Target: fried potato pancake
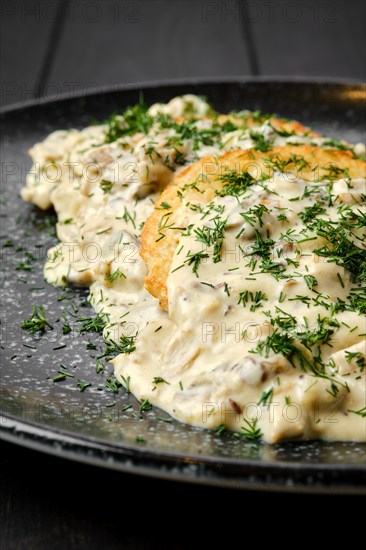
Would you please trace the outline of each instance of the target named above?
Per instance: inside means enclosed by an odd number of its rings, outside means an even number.
[[[224,190],[229,178],[224,177],[231,173],[248,174],[256,180],[271,178],[273,171],[292,174],[306,181],[312,182],[365,177],[366,162],[353,156],[352,152],[335,149],[327,149],[305,145],[296,146],[289,145],[281,147],[275,147],[265,152],[252,149],[246,151],[239,149],[231,151],[219,157],[206,157],[188,166],[179,173],[163,192],[157,202],[154,211],[145,224],[142,234],[142,245],[140,253],[148,268],[148,273],[145,279],[146,289],[154,296],[159,299],[161,308],[168,311],[167,279],[171,268],[172,259],[182,231],[182,219],[177,219],[177,212],[183,204],[195,202],[208,203]],[[187,207],[184,227],[189,226],[189,209]]]

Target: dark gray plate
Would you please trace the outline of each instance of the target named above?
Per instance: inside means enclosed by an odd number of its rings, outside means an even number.
[[[62,334],[60,316],[65,310],[72,326],[78,326],[74,317],[93,314],[84,303],[86,291],[78,289],[63,291],[44,284],[42,273],[43,262],[48,248],[56,242],[53,230],[54,216],[50,213],[45,214],[19,199],[19,192],[30,164],[26,149],[55,129],[86,126],[93,119],[103,119],[111,113],[138,100],[138,91],[129,89],[48,103],[30,104],[2,113],[2,212],[1,216],[2,292],[2,347],[0,399],[1,413],[1,436],[12,441],[66,457],[111,468],[180,480],[243,488],[321,491],[357,492],[366,490],[366,445],[353,443],[295,442],[272,446],[246,443],[229,434],[219,435],[174,422],[164,422],[168,415],[154,409],[140,417],[138,402],[124,391],[115,394],[104,386],[112,368],[98,374],[95,370],[96,356],[103,354],[104,344],[97,335],[80,336],[76,329],[66,335]],[[165,101],[176,95],[190,92],[207,96],[220,111],[249,108],[296,118],[322,133],[356,142],[362,141],[365,118],[364,88],[357,84],[315,83],[303,82],[230,81],[222,83],[184,83],[143,87],[145,102]],[[39,337],[31,336],[20,329],[21,322],[28,317],[34,304],[43,304],[54,329]],[[62,363],[73,376],[58,384],[49,380],[56,375]],[[79,392],[77,378],[93,383],[83,392]]]

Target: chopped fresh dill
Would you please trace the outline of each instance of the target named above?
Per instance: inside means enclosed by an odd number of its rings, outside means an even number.
[[[251,421],[247,420],[249,419],[244,419],[245,424],[242,428],[240,434],[246,441],[255,441],[259,440],[262,436],[263,435],[261,431],[257,426],[258,420],[258,418],[257,418]]]
[[[35,305],[33,307],[32,313],[28,319],[21,324],[21,328],[31,333],[44,332],[48,328],[52,330],[53,326],[46,320],[45,314],[44,307]]]

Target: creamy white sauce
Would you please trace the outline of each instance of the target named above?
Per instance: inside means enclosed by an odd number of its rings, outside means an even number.
[[[77,130],[55,132],[30,151],[34,164],[22,193],[23,198],[43,208],[53,205],[58,215],[57,233],[61,243],[51,251],[45,267],[45,279],[54,285],[81,284],[90,286],[90,302],[108,321],[103,336],[118,342],[121,335],[136,336],[134,353],[120,355],[113,361],[117,378],[123,383],[129,377],[129,388],[140,399],[148,399],[182,421],[209,428],[225,425],[228,429],[240,430],[247,420],[256,418],[264,439],[273,442],[290,437],[365,440],[365,419],[348,411],[365,407],[365,368],[361,371],[354,359],[347,361],[345,352],[365,353],[365,322],[362,316],[349,311],[336,314],[340,325],[324,354],[324,361],[334,360],[336,367],[328,372],[337,387],[336,396],[330,394],[330,378],[319,378],[295,368],[282,355],[273,354],[266,358],[250,352],[271,332],[268,314],[278,315],[277,306],[297,318],[299,326],[316,326],[317,318],[329,316],[325,307],[290,299],[309,293],[303,274],[313,275],[318,283],[316,290],[325,295],[328,302],[346,298],[352,285],[345,270],[313,255],[314,241],[301,243],[301,252],[288,250],[280,238],[282,232],[292,226],[299,232],[299,212],[312,203],[311,198],[296,203],[289,200],[304,190],[304,181],[290,182],[280,174],[275,175],[276,196],[253,186],[253,194],[241,204],[234,197],[214,198],[214,205],[222,210],[227,221],[225,236],[225,260],[214,264],[210,257],[200,264],[197,277],[190,266],[179,267],[187,253],[203,249],[192,233],[181,237],[168,281],[169,317],[144,288],[146,267],[139,254],[141,227],[152,211],[160,189],[184,166],[199,158],[235,148],[249,149],[255,145],[247,129],[238,129],[226,133],[210,145],[197,144],[190,137],[171,147],[177,132],[155,123],[146,134],[136,133],[106,144],[106,125]],[[241,243],[248,250],[254,239],[254,230],[239,214],[264,201],[269,211],[263,219],[274,241],[299,263],[291,269],[295,276],[277,281],[268,272],[251,277],[251,269],[243,264],[235,236],[242,229]],[[189,119],[192,114],[204,116],[210,111],[207,103],[193,95],[150,107],[149,114],[155,117],[159,113]],[[326,139],[309,136],[279,136],[267,121],[254,129],[275,146],[290,143],[311,143],[321,145]],[[250,309],[253,303],[238,304],[239,293],[244,291],[265,293],[264,307]],[[205,118],[193,122],[199,130],[211,130],[214,121]],[[352,193],[364,193],[365,180],[353,180]],[[202,228],[201,214],[189,210],[189,221]],[[334,183],[334,192],[351,193],[345,181]],[[175,219],[187,220],[187,207],[183,204]],[[276,219],[280,208],[286,208],[288,223]],[[271,392],[271,403],[257,404],[264,392]],[[281,291],[287,297],[279,303]],[[153,383],[157,376],[165,381]],[[328,213],[335,216],[336,206]],[[284,261],[284,253],[277,260]]]
[[[187,253],[210,252],[195,237],[194,228],[210,225],[210,216],[195,214],[184,203],[173,219],[177,223],[186,219],[195,224],[188,236],[182,236],[176,251],[168,281],[169,319],[163,316],[150,322],[140,333],[136,352],[126,357],[117,357],[114,361],[117,376],[130,377],[130,387],[135,394],[159,405],[180,420],[204,427],[215,428],[221,424],[238,431],[246,418],[259,417],[258,424],[266,440],[273,442],[292,437],[365,440],[365,419],[348,410],[361,410],[365,405],[365,368],[357,368],[356,359],[347,362],[348,353],[359,353],[355,357],[365,356],[365,318],[356,312],[346,311],[337,314],[334,318],[338,324],[328,345],[321,346],[323,363],[334,361],[334,365],[326,369],[328,378],[321,378],[295,367],[280,354],[272,354],[267,358],[252,353],[260,341],[272,334],[271,317],[291,315],[297,319],[297,330],[318,330],[317,318],[329,318],[329,310],[315,301],[321,295],[324,302],[334,304],[339,299],[346,300],[353,285],[346,270],[311,252],[322,245],[320,239],[303,242],[292,249],[279,236],[292,226],[299,235],[304,228],[297,215],[314,202],[310,199],[291,202],[293,198],[302,194],[309,182],[289,180],[287,175],[277,174],[271,186],[279,195],[267,193],[259,186],[253,186],[250,198],[239,204],[235,197],[215,198],[213,204],[224,208],[222,215],[227,221],[222,262],[212,263],[212,254],[199,264],[197,277],[188,263],[184,263]],[[250,257],[245,258],[238,247],[247,252],[254,243],[252,227],[239,214],[262,202],[270,211],[263,216],[264,229],[269,229],[279,254],[272,259],[286,266],[286,279],[275,280],[272,275],[246,266]],[[261,307],[254,308],[255,300],[249,298],[245,307],[238,300],[245,289],[254,296],[259,291],[266,293]],[[365,179],[353,180],[349,195],[364,192]],[[310,292],[303,275],[316,277],[316,292]],[[258,404],[262,393],[271,392],[271,402],[265,405]],[[286,212],[288,223],[276,219],[279,212]],[[168,383],[153,384],[152,379],[158,375]],[[310,296],[310,303],[297,300],[295,296]],[[328,211],[331,218],[336,216],[336,205]],[[331,379],[336,386],[336,395],[332,395]],[[341,180],[333,188],[344,188]],[[296,265],[288,264],[287,259],[297,261]],[[239,243],[236,235],[243,230]],[[358,229],[354,234],[363,235]]]

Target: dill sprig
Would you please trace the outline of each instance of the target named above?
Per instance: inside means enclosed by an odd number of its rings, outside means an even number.
[[[86,388],[87,388],[93,385],[92,384],[91,382],[84,381],[86,380],[77,379],[77,386],[79,387],[80,391],[80,392],[84,392]]]
[[[248,212],[240,213],[240,214],[244,219],[247,223],[249,223],[253,228],[258,222],[260,227],[264,226],[263,225],[263,220],[262,218],[264,213],[268,213],[269,212],[268,208],[264,205],[263,204],[259,204],[254,206],[247,211]]]
[[[201,242],[210,247],[213,246],[213,262],[216,263],[221,260],[221,252],[222,246],[224,239],[224,231],[226,227],[227,223],[227,219],[223,220],[219,217],[213,218],[214,227],[205,226],[194,229],[194,233],[196,234],[196,241]]]
[[[97,313],[96,317],[80,317],[75,320],[83,324],[80,330],[80,333],[89,332],[102,332],[107,324],[107,318],[106,320],[107,315],[104,313]]]
[[[309,221],[313,222],[316,217],[326,212],[325,208],[318,202],[315,203],[315,204],[309,207],[305,207],[303,211],[299,213],[299,217],[302,219],[303,223],[307,224]]]
[[[159,377],[153,377],[152,384],[153,382],[153,391],[155,390],[157,385],[160,384],[165,384],[169,385],[171,384],[164,379],[165,378]]]
[[[119,389],[122,385],[116,378],[112,377],[108,377],[105,381],[105,386],[106,388],[111,390],[113,393],[117,394],[119,393]]]
[[[139,410],[141,411],[139,412],[146,412],[152,409],[152,405],[148,399],[143,399],[140,404]]]
[[[258,418],[253,419],[255,420],[249,421],[248,419],[244,419],[245,424],[246,425],[242,427],[240,434],[246,441],[255,441],[259,440],[262,436],[263,435],[261,431],[257,426],[258,420]]]
[[[136,348],[135,341],[137,334],[133,336],[129,336],[121,335],[121,336],[118,342],[116,342],[113,340],[109,340],[106,349],[106,355],[113,353],[119,354],[124,353],[128,354],[133,352]]]
[[[366,407],[361,408],[363,409],[357,410],[348,410],[348,412],[351,412],[360,416],[363,418],[365,418],[366,416]]]
[[[210,257],[209,256],[206,252],[200,251],[202,252],[197,252],[192,254],[190,253],[187,254],[187,258],[184,263],[186,263],[190,266],[192,266],[192,270],[194,274],[198,277],[198,269],[203,259]]]
[[[301,170],[309,166],[309,164],[304,157],[296,154],[292,154],[288,159],[284,159],[278,156],[272,156],[270,159],[266,159],[265,164],[274,170],[281,172],[287,172],[291,166],[292,171],[296,167],[299,173]]]
[[[106,135],[106,142],[109,143],[113,142],[122,137],[139,133],[147,134],[154,122],[154,118],[148,112],[148,108],[141,98],[139,103],[131,107],[127,107],[122,113],[121,115],[115,114],[110,117],[106,122],[107,126]]]
[[[237,303],[238,305],[240,304],[246,307],[247,303],[251,300],[252,304],[250,307],[250,311],[254,311],[263,305],[261,301],[266,301],[269,299],[264,292],[258,291],[254,293],[246,290],[239,293],[239,299]]]
[[[254,149],[255,149],[261,152],[266,152],[270,149],[271,145],[270,142],[265,139],[264,135],[258,132],[251,131],[250,133],[250,137],[252,140],[254,144]]]
[[[333,227],[328,223],[322,223],[319,219],[316,231],[318,235],[326,238],[329,243],[320,248],[313,251],[316,255],[327,258],[327,262],[333,262],[342,267],[350,271],[353,282],[366,282],[366,249],[358,247],[354,242],[350,240],[346,230],[338,227],[340,226]]]
[[[316,285],[317,287],[318,283],[317,279],[313,276],[309,274],[303,276],[306,284],[309,289],[309,290],[313,290]]]
[[[257,182],[248,172],[239,172],[232,170],[224,174],[220,178],[223,183],[223,189],[215,193],[219,196],[224,196],[231,195],[237,197],[245,193],[250,186]]]
[[[119,278],[124,277],[122,278],[126,279],[126,275],[123,272],[122,273],[118,267],[117,270],[105,276],[105,280],[110,282],[114,282],[115,281]]]
[[[270,389],[266,391],[262,391],[262,393],[261,393],[258,401],[258,405],[268,405],[272,402],[273,396],[273,387],[270,388]]]
[[[21,324],[21,328],[31,333],[44,332],[48,328],[52,330],[53,326],[46,320],[45,314],[44,307],[35,305],[33,307],[32,313],[28,319]]]

